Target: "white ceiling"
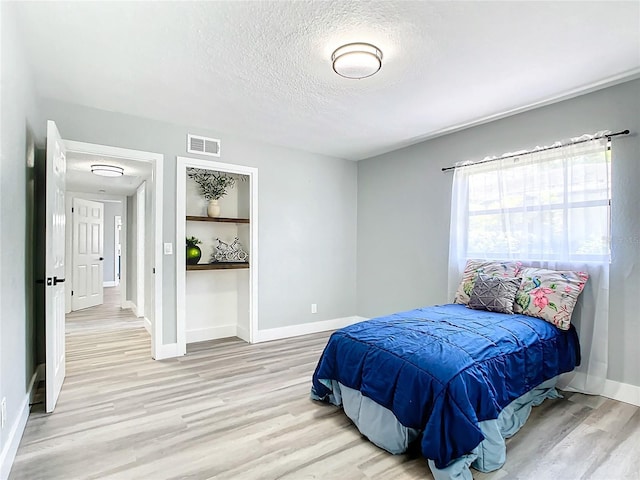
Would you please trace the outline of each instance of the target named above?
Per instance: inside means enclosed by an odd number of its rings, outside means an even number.
[[[39,95],[93,107],[204,128],[224,139],[224,133],[323,154],[357,160],[382,153],[446,132],[600,86],[640,76],[640,2],[590,1],[555,2],[307,1],[210,2],[26,2],[19,5],[20,22]],[[333,73],[329,55],[340,45],[355,41],[371,42],[383,50],[383,68],[376,76],[361,80],[347,80]]]
[[[152,163],[144,162],[69,151],[66,157],[66,190],[74,192],[85,192],[85,193],[129,196],[135,194],[137,188],[143,181],[151,179],[152,173]],[[92,164],[105,164],[122,167],[125,171],[122,177],[103,177],[91,173]]]

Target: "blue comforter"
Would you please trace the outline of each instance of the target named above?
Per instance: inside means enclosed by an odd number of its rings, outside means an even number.
[[[443,468],[452,460],[472,451],[484,438],[477,422],[497,418],[501,410],[512,401],[548,379],[574,369],[580,362],[578,338],[574,328],[564,332],[542,320],[522,315],[511,315],[468,309],[463,305],[451,304],[418,309],[366,321],[346,327],[333,333],[320,359],[313,377],[312,396],[327,401],[331,395],[331,379],[359,392],[392,411],[402,425],[424,431],[421,446],[424,457],[434,460],[438,468]]]

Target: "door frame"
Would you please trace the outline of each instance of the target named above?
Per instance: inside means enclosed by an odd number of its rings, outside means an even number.
[[[126,300],[126,269],[127,243],[126,245],[127,231],[126,227],[127,221],[127,197],[123,195],[118,195],[103,193],[93,194],[71,190],[66,190],[66,218],[71,219],[73,214],[72,209],[73,200],[77,198],[96,201],[106,203],[120,202],[122,209],[122,217],[121,239],[125,239],[124,244],[121,240],[121,253],[122,257],[120,267],[121,271],[120,288],[121,292],[120,299],[120,305],[122,309],[132,308],[131,302]],[[71,313],[71,291],[73,288],[73,269],[68,261],[66,277],[72,280],[66,283],[65,302],[65,313]],[[66,256],[71,258],[73,253],[73,239],[72,222],[67,222],[68,227],[66,233]]]
[[[146,181],[143,181],[138,187],[135,194],[136,200],[136,211],[135,215],[136,221],[136,281],[135,288],[136,294],[135,307],[135,313],[137,317],[141,317],[146,319],[145,298],[145,292],[146,282],[145,277],[146,251],[145,247],[147,235],[146,230]]]
[[[182,355],[186,354],[186,320],[185,316],[186,298],[186,250],[180,245],[181,239],[186,237],[186,169],[191,167],[207,169],[248,176],[250,184],[250,221],[249,225],[250,233],[249,257],[251,262],[249,270],[249,341],[254,344],[257,340],[258,324],[258,184],[258,168],[179,156],[178,155],[176,167],[176,247],[175,251],[176,265],[176,313],[178,350]]]
[[[77,153],[99,155],[151,163],[153,168],[152,183],[153,202],[152,203],[155,226],[154,233],[154,247],[153,256],[155,273],[154,278],[154,314],[151,323],[151,357],[157,360],[174,356],[168,351],[164,351],[162,342],[163,322],[162,294],[163,274],[163,252],[162,248],[163,216],[162,212],[164,160],[164,155],[156,153],[77,141],[64,140],[67,151]],[[121,282],[121,288],[126,288],[126,282]],[[125,268],[122,274],[126,274]]]

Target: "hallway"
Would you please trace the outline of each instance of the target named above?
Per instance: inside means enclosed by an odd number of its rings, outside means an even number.
[[[101,305],[69,313],[65,316],[66,336],[85,333],[128,329],[135,328],[144,328],[144,319],[135,317],[130,309],[122,309],[120,306],[121,302],[120,297],[120,287],[108,287],[104,289],[104,303]]]

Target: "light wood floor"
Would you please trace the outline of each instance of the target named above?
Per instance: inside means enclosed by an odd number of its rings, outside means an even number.
[[[104,301],[102,305],[73,312],[66,315],[65,321],[66,334],[69,335],[91,333],[102,333],[113,330],[120,330],[132,328],[137,329],[144,327],[143,318],[136,318],[132,313],[130,309],[121,309],[120,287],[109,287],[103,289],[104,293]]]
[[[112,319],[107,307],[98,307],[99,315],[93,317],[89,311],[74,313],[67,336],[67,375],[55,413],[32,412],[11,473],[10,480],[129,479],[292,479],[380,479],[391,480],[432,479],[425,460],[415,453],[396,456],[384,452],[363,438],[338,408],[309,401],[310,377],[328,336],[324,333],[254,345],[233,339],[191,345],[186,357],[162,361],[150,360],[150,339],[144,328],[132,324],[139,321],[116,308]],[[640,480],[640,408],[600,397],[567,394],[565,399],[548,401],[535,409],[529,422],[508,444],[508,461],[501,470],[486,475],[474,471],[475,479],[563,479]]]

